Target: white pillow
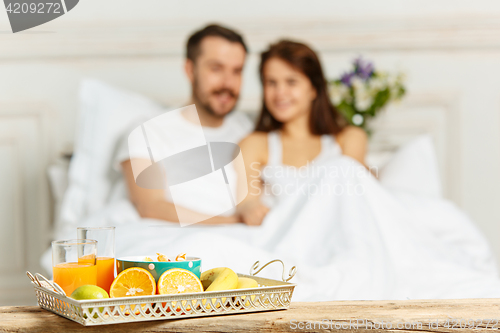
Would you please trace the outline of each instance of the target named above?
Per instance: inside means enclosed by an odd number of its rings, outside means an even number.
[[[387,188],[419,194],[434,197],[442,197],[442,190],[437,160],[432,139],[430,135],[421,135],[400,148],[379,172],[379,179],[381,184]]]
[[[69,169],[69,179],[68,188],[63,199],[60,216],[56,224],[56,230],[62,234],[67,230],[76,227],[77,223],[89,215],[105,206],[117,181],[123,181],[121,175],[112,166],[113,158],[120,142],[126,137],[131,126],[156,116],[162,109],[159,105],[145,97],[110,86],[102,82],[91,79],[84,79],[81,84],[79,96],[80,100],[80,112],[77,124],[74,152]]]

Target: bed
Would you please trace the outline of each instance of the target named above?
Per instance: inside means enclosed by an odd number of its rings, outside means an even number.
[[[351,182],[369,190],[360,197],[331,194],[312,197],[298,193],[285,199],[272,209],[261,227],[251,228],[244,225],[179,227],[177,223],[141,218],[129,200],[119,166],[113,164],[117,146],[139,121],[159,115],[167,109],[140,95],[125,91],[96,80],[86,79],[81,83],[80,98],[81,109],[74,152],[70,162],[62,162],[49,170],[53,190],[59,209],[55,226],[54,238],[61,239],[73,237],[76,226],[93,226],[112,225],[117,227],[116,256],[148,254],[158,252],[169,253],[192,252],[204,258],[204,269],[220,266],[230,266],[236,271],[242,271],[257,260],[268,261],[278,257],[298,267],[296,301],[317,301],[347,299],[388,299],[500,297],[500,284],[494,258],[486,241],[475,225],[452,203],[443,198],[439,170],[432,135],[417,135],[397,149],[372,152],[367,162],[376,169],[378,179],[367,173],[364,177],[341,172],[344,176],[329,181],[337,185]],[[344,156],[324,163],[346,171],[358,162]],[[42,256],[42,265],[50,271],[50,249]]]

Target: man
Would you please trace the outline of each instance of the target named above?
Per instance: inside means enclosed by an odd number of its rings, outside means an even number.
[[[180,128],[184,134],[189,135],[190,130],[194,131],[193,123],[202,125],[207,141],[215,142],[220,141],[237,143],[251,131],[253,125],[243,114],[231,113],[235,107],[239,96],[242,80],[242,75],[247,49],[242,37],[232,30],[216,25],[210,25],[190,36],[188,41],[185,65],[185,71],[192,87],[191,104],[195,104],[198,112],[198,117],[191,112],[179,113],[179,116],[172,119],[176,128]],[[131,159],[127,159],[121,163],[122,168],[128,187],[131,200],[141,217],[159,219],[178,223],[179,217],[168,191],[142,188],[135,183]],[[238,222],[238,217],[232,216],[208,216],[202,223],[211,224],[225,224]],[[187,208],[195,210],[196,206]]]

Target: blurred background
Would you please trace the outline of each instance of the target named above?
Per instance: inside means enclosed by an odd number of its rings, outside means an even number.
[[[377,69],[388,71],[403,71],[407,76],[407,94],[400,103],[390,105],[374,122],[370,145],[372,159],[384,159],[399,146],[421,133],[430,133],[435,141],[444,194],[468,214],[489,239],[496,255],[500,259],[500,244],[497,240],[500,233],[500,156],[500,1],[479,1],[436,0],[402,1],[389,0],[369,1],[310,0],[306,1],[262,0],[244,1],[214,0],[169,1],[159,0],[102,0],[81,2],[69,13],[47,24],[12,35],[6,12],[0,8],[0,305],[33,304],[35,299],[25,271],[39,272],[39,256],[48,246],[59,201],[64,193],[64,184],[52,188],[48,176],[56,171],[62,180],[68,160],[63,156],[72,153],[79,108],[78,92],[81,78],[94,78],[120,88],[141,94],[167,106],[186,104],[191,89],[183,72],[185,42],[190,33],[208,23],[221,23],[242,32],[250,48],[239,109],[254,116],[259,110],[261,92],[257,72],[259,53],[272,42],[284,37],[307,42],[319,53],[328,78],[335,79],[351,68],[352,60],[360,55],[374,62]],[[64,167],[51,169],[55,164]]]

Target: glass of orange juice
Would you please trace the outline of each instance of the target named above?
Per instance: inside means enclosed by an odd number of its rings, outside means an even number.
[[[97,240],[97,285],[105,290],[109,293],[110,287],[115,277],[115,227],[77,227],[77,237],[80,239],[88,239]]]
[[[68,297],[77,288],[83,285],[95,285],[97,281],[97,268],[96,264],[97,250],[97,240],[88,240],[74,239],[72,240],[61,240],[52,242],[52,256],[53,276],[54,282],[58,284],[65,292]]]

